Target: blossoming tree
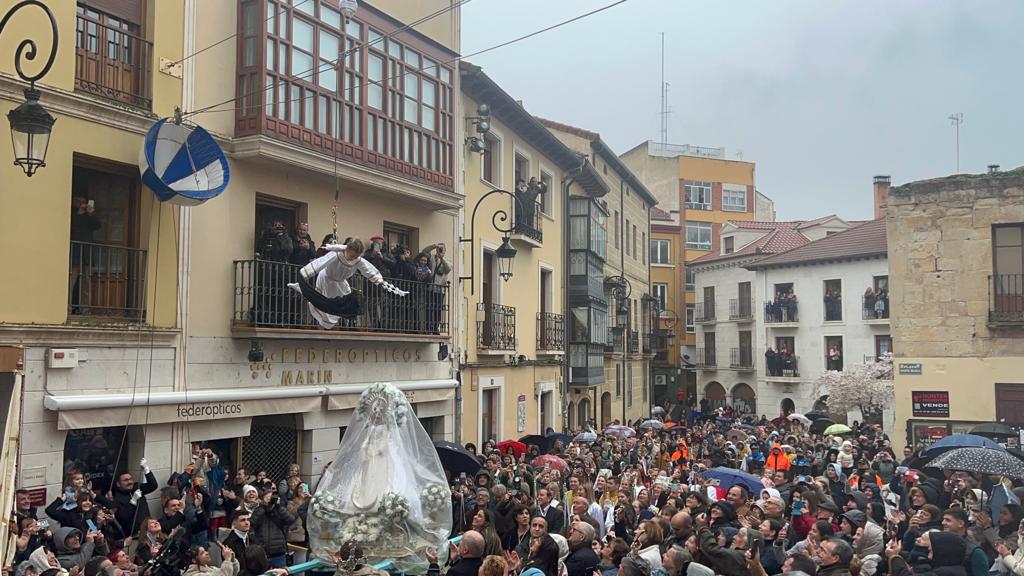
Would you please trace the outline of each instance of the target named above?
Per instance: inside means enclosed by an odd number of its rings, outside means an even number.
[[[852,409],[859,409],[865,421],[872,423],[881,423],[883,410],[894,403],[893,364],[891,354],[886,354],[874,362],[858,365],[847,371],[825,371],[815,384],[815,396],[828,396],[828,406],[831,412],[845,412]]]

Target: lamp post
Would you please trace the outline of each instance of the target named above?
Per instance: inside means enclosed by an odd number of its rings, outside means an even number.
[[[53,14],[48,7],[39,0],[23,0],[13,6],[0,21],[0,35],[15,13],[26,6],[35,6],[43,10],[50,22],[53,42],[49,57],[43,66],[36,74],[30,75],[25,73],[22,68],[22,58],[32,61],[36,58],[38,51],[37,43],[31,39],[25,39],[19,44],[15,54],[15,68],[19,77],[30,84],[24,93],[26,101],[8,113],[14,154],[14,164],[20,166],[29,178],[40,168],[44,167],[50,136],[55,119],[39,102],[41,94],[35,87],[35,82],[47,74],[54,63],[58,47],[58,33],[57,24]]]
[[[615,307],[616,327],[622,327],[622,364],[623,384],[622,423],[628,423],[626,408],[631,401],[631,394],[632,374],[628,369],[627,358],[629,347],[629,297],[631,293],[631,285],[628,279],[623,275],[606,278],[605,283],[610,287],[610,293],[616,299]],[[629,393],[630,398],[624,398]]]
[[[501,246],[495,251],[498,261],[499,274],[504,281],[508,281],[513,275],[512,267],[517,251],[510,243],[510,234],[514,231],[515,225],[508,213],[505,209],[498,209],[492,214],[491,221],[495,230],[503,234]],[[475,294],[475,282],[473,281],[475,273],[475,251],[474,247],[475,233],[475,223],[477,211],[485,199],[495,194],[501,194],[509,196],[515,203],[516,211],[521,214],[522,207],[518,198],[511,192],[499,189],[495,189],[485,194],[476,202],[469,219],[470,233],[467,238],[459,237],[459,243],[469,243],[470,258],[469,275],[459,277],[460,281],[468,279],[471,283],[471,294]],[[502,226],[505,221],[509,223],[507,228]]]

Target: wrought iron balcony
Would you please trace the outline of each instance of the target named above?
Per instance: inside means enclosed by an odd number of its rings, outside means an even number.
[[[794,355],[780,355],[776,354],[773,358],[766,358],[766,368],[768,379],[779,378],[798,378],[800,374],[798,366],[798,357]]]
[[[632,330],[634,331],[630,331],[629,342],[629,352],[632,354],[638,354],[640,350],[639,335],[638,331]]]
[[[890,304],[887,292],[880,295],[866,295],[862,296],[862,320],[885,320],[889,319],[890,309]]]
[[[729,302],[730,320],[749,321],[753,321],[753,301],[749,298],[744,299],[731,299]]]
[[[826,298],[823,300],[824,310],[824,320],[828,322],[835,321],[843,321],[843,314],[842,297],[840,296],[830,298]]]
[[[352,318],[343,318],[334,331],[415,335],[447,335],[449,331],[448,285],[427,284],[403,280],[388,280],[395,286],[410,293],[404,297],[399,297],[379,287],[358,274],[347,281],[361,300],[360,310]],[[232,323],[234,329],[260,328],[309,330],[320,328],[309,313],[305,300],[286,284],[295,281],[299,266],[285,263],[253,259],[234,261],[234,301]]]
[[[764,318],[766,324],[798,323],[798,307],[796,299],[790,301],[786,300],[776,301],[767,303],[764,307]]]
[[[608,327],[607,340],[605,344],[605,353],[624,353],[624,330],[619,327]]]
[[[516,309],[510,306],[490,303],[477,303],[478,314],[477,319],[477,343],[480,348],[492,350],[505,350],[514,351],[516,347],[516,333],[515,329]]]
[[[76,89],[124,104],[148,110],[152,109],[152,71],[153,45],[141,36],[137,25],[80,7],[77,19],[75,85]]]
[[[1024,274],[999,274],[989,276],[990,293],[989,316],[989,323],[1024,323]]]
[[[752,350],[748,348],[744,348],[732,348],[730,351],[730,366],[732,369],[749,371],[754,369]]]
[[[695,314],[694,319],[695,323],[707,323],[716,321],[715,301],[706,301],[704,302],[697,302],[695,306]]]
[[[514,233],[525,237],[539,243],[543,242],[543,228],[542,204],[539,200],[516,210]]]
[[[71,246],[69,278],[69,296],[68,303],[70,316],[77,318],[94,317],[124,319],[141,322],[145,320],[146,306],[146,284],[147,250],[136,248],[72,241]]]
[[[539,312],[537,315],[537,350],[548,351],[560,351],[564,350],[564,315],[545,312]]]
[[[698,369],[713,370],[717,368],[716,349],[699,347],[696,351],[695,363]]]

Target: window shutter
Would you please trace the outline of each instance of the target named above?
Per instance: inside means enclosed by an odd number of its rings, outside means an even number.
[[[138,25],[142,25],[142,8],[143,0],[85,0],[79,2],[79,4],[105,13],[118,18],[126,20]]]

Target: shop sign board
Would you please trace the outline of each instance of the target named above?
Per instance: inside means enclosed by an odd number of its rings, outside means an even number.
[[[950,403],[948,391],[912,391],[912,415],[915,417],[943,417],[948,418],[950,414]]]

